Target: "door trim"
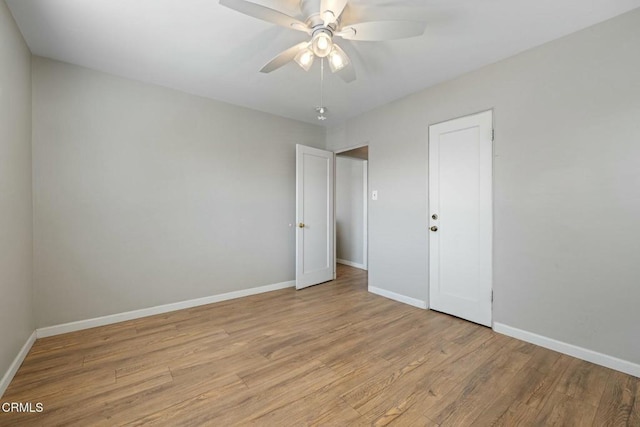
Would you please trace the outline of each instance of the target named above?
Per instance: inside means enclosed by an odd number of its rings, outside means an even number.
[[[368,271],[368,160],[364,160],[363,163],[363,262],[364,270]]]
[[[342,153],[354,150],[360,148],[366,147],[370,145],[368,142],[365,142],[365,143],[357,145],[339,149],[340,150],[335,150],[333,154],[338,155]]]

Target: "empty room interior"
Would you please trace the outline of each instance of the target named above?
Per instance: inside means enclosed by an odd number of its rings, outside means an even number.
[[[463,0],[0,0],[0,426],[106,425],[209,425],[640,426],[640,0],[478,1]]]

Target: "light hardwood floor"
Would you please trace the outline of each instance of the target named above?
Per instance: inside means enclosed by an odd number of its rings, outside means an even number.
[[[0,425],[81,425],[121,425],[214,426],[249,425],[281,426],[294,425],[393,425],[458,426],[513,425],[640,426],[640,379],[619,373],[495,333],[491,330],[447,315],[413,308],[366,292],[366,272],[340,265],[339,280],[300,291],[289,289],[38,340],[5,394],[1,402],[42,402],[43,413],[0,414]]]

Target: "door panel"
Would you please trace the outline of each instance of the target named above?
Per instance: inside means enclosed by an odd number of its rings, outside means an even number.
[[[430,231],[430,307],[487,326],[491,326],[492,257],[492,115],[491,111],[431,126],[429,132],[429,227],[437,227],[437,231]]]
[[[296,248],[296,288],[300,289],[305,287],[332,280],[334,271],[334,251],[333,234],[334,220],[333,195],[334,163],[333,153],[301,145],[296,145],[296,205],[297,209]]]

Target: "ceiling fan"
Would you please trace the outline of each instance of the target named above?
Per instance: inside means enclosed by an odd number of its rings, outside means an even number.
[[[337,73],[347,83],[353,81],[356,77],[354,69],[348,56],[334,41],[334,37],[355,41],[381,41],[421,36],[425,30],[425,22],[397,20],[363,22],[351,24],[344,24],[341,19],[349,0],[300,0],[302,15],[307,17],[305,22],[274,9],[245,0],[219,0],[220,4],[247,15],[272,23],[308,34],[312,39],[297,44],[282,52],[265,65],[260,71],[264,73],[272,72],[293,60],[307,72],[316,57],[323,58],[327,57],[332,72]]]

